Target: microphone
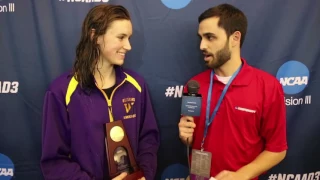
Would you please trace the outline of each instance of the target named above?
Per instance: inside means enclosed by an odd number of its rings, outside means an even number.
[[[202,98],[201,94],[198,93],[200,86],[198,82],[194,80],[190,80],[187,84],[187,93],[183,93],[181,107],[181,115],[187,116],[191,116],[195,117],[196,116],[200,116],[202,102]],[[189,154],[190,154],[189,149],[190,149],[189,144],[189,139],[187,139],[187,155],[189,170],[189,175],[191,172],[190,173],[191,168]]]
[[[182,99],[181,110],[181,115],[188,116],[200,116],[202,100],[202,98],[201,94],[198,93],[200,86],[198,82],[194,80],[190,80],[187,84],[187,93],[183,93]]]

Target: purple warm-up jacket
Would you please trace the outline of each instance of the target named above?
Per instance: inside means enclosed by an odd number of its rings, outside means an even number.
[[[130,143],[138,165],[143,171],[146,180],[154,180],[157,167],[157,153],[159,145],[159,133],[155,117],[149,96],[147,87],[145,82],[141,76],[134,72],[120,67],[116,67],[116,87],[113,91],[109,100],[105,96],[102,90],[97,88],[83,89],[69,72],[62,75],[53,81],[50,86],[45,95],[43,111],[42,145],[41,168],[45,179],[65,179],[72,180],[79,179],[83,180],[96,179],[105,179],[108,175],[105,146],[105,135],[104,124],[110,122],[108,108],[112,109],[113,120],[122,120]]]

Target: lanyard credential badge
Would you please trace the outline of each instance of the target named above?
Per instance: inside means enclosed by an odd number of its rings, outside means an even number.
[[[210,177],[211,164],[212,154],[209,152],[202,151],[193,149],[192,152],[191,164],[191,168],[190,173],[196,177],[206,178],[209,179]],[[194,180],[197,179],[199,178],[194,178]],[[193,180],[192,177],[191,179]]]

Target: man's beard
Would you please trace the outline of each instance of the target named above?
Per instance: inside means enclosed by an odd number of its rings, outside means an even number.
[[[208,62],[206,62],[207,67],[214,69],[215,69],[219,68],[229,60],[230,60],[231,57],[231,53],[228,46],[228,41],[227,41],[224,48],[218,51],[213,55],[212,56],[212,60],[211,60]]]

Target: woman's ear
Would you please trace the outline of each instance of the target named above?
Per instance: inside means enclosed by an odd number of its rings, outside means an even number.
[[[91,39],[92,41],[95,34],[95,29],[91,29],[91,35],[90,33]]]
[[[103,36],[98,36],[96,40],[97,42],[96,43],[100,45],[102,42],[102,40]],[[91,40],[93,40],[96,30],[94,29],[92,29],[91,32]]]

